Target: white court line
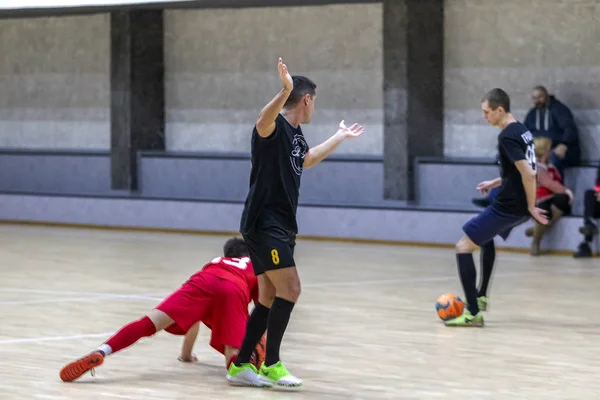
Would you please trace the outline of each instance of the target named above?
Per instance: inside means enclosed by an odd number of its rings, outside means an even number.
[[[324,282],[308,283],[302,284],[302,288],[313,288],[336,287],[389,284],[406,284],[417,283],[440,282],[449,281],[459,279],[458,275],[450,276],[435,276],[419,278],[384,279],[376,280],[349,281],[335,282]],[[151,294],[126,294],[102,292],[69,291],[55,290],[47,290],[7,287],[0,287],[0,292],[26,293],[43,294],[50,294],[54,295],[59,294],[79,296],[84,295],[108,298],[112,297],[117,298],[127,298],[154,301],[161,301],[172,292],[160,294],[155,293]],[[542,270],[532,272],[495,273],[492,278],[501,278],[530,277],[538,275]],[[552,275],[575,275],[585,273],[596,272],[594,271],[566,270],[561,271],[547,271]],[[5,304],[1,300],[0,304]]]
[[[156,301],[160,302],[164,300],[165,296],[161,297],[150,296],[146,295],[139,295],[134,294],[130,295],[127,295],[126,298],[135,299],[145,300],[152,301]]]
[[[351,281],[333,282],[307,283],[302,285],[303,288],[342,287],[347,286],[374,285],[383,284],[421,283],[434,282],[441,282],[458,279],[456,274],[451,276],[438,276],[419,278],[386,279],[376,280]],[[162,301],[169,293],[158,295],[164,297],[156,297],[156,294],[152,295],[146,294],[125,294],[101,292],[70,291],[29,289],[25,288],[11,288],[13,287],[4,288],[0,287],[0,292],[28,293],[41,294],[60,294],[80,296],[84,295],[104,297],[127,298],[156,301]],[[525,277],[535,275],[532,273],[498,273],[493,278]]]
[[[302,287],[310,288],[314,288],[344,286],[355,286],[385,284],[416,283],[440,282],[458,279],[458,276],[440,276],[436,277],[414,278],[362,281],[356,281],[321,283],[306,284]],[[0,345],[6,344],[27,343],[37,343],[49,341],[59,341],[107,336],[114,334],[114,332],[108,332],[104,333],[87,334],[33,338],[21,338],[0,340]],[[84,294],[91,295],[87,292],[70,292],[17,288],[0,288],[0,292],[44,293],[45,294]],[[155,297],[142,294],[138,295],[132,294],[97,293],[95,295],[118,298],[127,298],[156,301],[160,301],[164,298]],[[494,278],[526,277],[535,276],[536,274],[532,272],[527,272],[523,273],[515,273],[495,274]],[[582,271],[564,270],[566,271],[554,272],[554,275],[570,275],[582,273]]]
[[[417,283],[440,282],[455,280],[459,280],[458,274],[451,276],[437,276],[418,278],[385,279],[379,280],[350,281],[342,282],[328,282],[307,284],[303,284],[301,288],[341,287],[344,286],[360,286],[367,285],[390,284],[406,284]],[[492,278],[524,278],[538,276],[543,270],[539,270],[535,272],[526,272],[498,273],[493,275]],[[595,273],[595,271],[565,270],[563,271],[550,271],[546,271],[550,275],[574,275],[591,272]]]
[[[142,295],[124,295],[107,293],[102,295],[99,294],[86,297],[74,297],[56,298],[46,299],[26,300],[4,301],[0,301],[0,306],[13,305],[45,304],[49,304],[67,302],[75,301],[84,302],[93,301],[103,299],[136,299],[156,301],[162,301],[164,298],[153,297]]]
[[[24,288],[4,287],[6,288],[0,288],[0,292],[30,293],[39,294],[53,294],[76,295],[82,295],[99,296],[114,295],[131,296],[131,294],[126,294],[99,292],[74,291],[52,290],[32,289]],[[142,296],[145,294],[140,294],[138,295]]]
[[[415,278],[393,279],[372,280],[339,282],[328,282],[308,284],[303,284],[302,287],[305,288],[339,287],[348,286],[359,286],[368,285],[389,284],[416,283],[441,282],[460,279],[457,274],[452,276],[441,276],[433,277]],[[494,278],[525,277],[534,275],[531,273],[507,273],[505,274],[498,274],[494,275]]]
[[[114,332],[103,332],[105,333],[84,334],[65,336],[40,337],[36,338],[24,338],[8,339],[4,339],[0,340],[0,345],[10,344],[25,343],[37,343],[51,341],[60,341],[78,339],[92,338],[99,337],[108,337],[114,334]]]
[[[28,300],[4,301],[0,301],[0,306],[17,305],[42,304],[48,304],[65,302],[76,301],[94,301],[100,299],[104,299],[117,298],[117,296],[107,295],[103,296],[93,296],[89,297],[69,298],[60,298],[44,299]]]
[[[320,287],[352,286],[403,283],[440,282],[458,279],[458,276],[441,276],[437,277],[414,278],[362,281],[354,281],[307,284],[303,287],[322,288]],[[58,336],[34,338],[21,338],[0,340],[0,345],[8,344],[29,343],[41,343],[49,341],[60,341],[100,337],[107,337],[114,334],[114,332],[104,332],[106,333],[84,334],[65,336]],[[144,295],[138,295],[132,294],[128,295],[105,293],[96,295],[107,297],[140,299],[144,300],[161,301],[161,298]],[[34,289],[30,292],[29,289],[19,288],[0,288],[0,292],[7,291],[29,293],[36,293],[41,292]],[[514,273],[512,274],[497,274],[494,278],[510,277],[532,275],[523,273]],[[42,292],[46,294],[67,293],[61,291],[50,291],[46,290]],[[85,292],[69,292],[68,293],[89,294]],[[56,299],[67,301],[76,299]]]

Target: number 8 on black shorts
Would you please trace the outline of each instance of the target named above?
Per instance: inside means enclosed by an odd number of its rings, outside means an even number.
[[[288,239],[284,240],[267,234],[262,233],[258,235],[244,235],[244,240],[248,246],[253,267],[256,275],[259,275],[270,270],[292,267],[296,266],[293,256],[295,244],[292,240]]]

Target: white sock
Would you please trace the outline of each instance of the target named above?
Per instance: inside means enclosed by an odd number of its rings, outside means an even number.
[[[102,351],[105,355],[106,356],[110,355],[112,353],[112,349],[110,346],[106,344],[102,344],[98,349],[98,350]]]

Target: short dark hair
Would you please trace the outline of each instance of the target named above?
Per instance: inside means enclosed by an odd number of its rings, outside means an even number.
[[[249,251],[247,246],[243,239],[236,237],[227,240],[223,248],[223,253],[224,257],[233,258],[238,258],[242,257],[249,256]]]
[[[306,94],[310,94],[311,98],[315,97],[317,87],[315,83],[307,77],[303,76],[292,76],[293,84],[293,89],[283,107],[288,107],[295,106]]]
[[[537,91],[541,91],[543,93],[547,96],[548,94],[548,90],[542,85],[538,85],[534,87],[533,90]]]
[[[506,113],[510,112],[510,99],[508,94],[503,90],[499,88],[495,88],[491,90],[483,97],[482,102],[488,101],[489,106],[492,110],[496,110],[499,107],[503,107]]]

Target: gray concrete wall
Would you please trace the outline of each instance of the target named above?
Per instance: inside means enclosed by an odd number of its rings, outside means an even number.
[[[185,10],[166,11],[166,55],[167,149],[172,150],[201,151],[247,151],[251,127],[259,110],[279,88],[275,64],[278,56],[283,56],[292,72],[311,76],[320,87],[314,122],[305,129],[310,144],[317,144],[334,132],[340,119],[357,120],[368,126],[362,139],[342,144],[339,153],[382,154],[382,8],[380,4],[297,8]],[[597,158],[600,147],[600,3],[595,0],[507,0],[491,4],[486,0],[448,0],[446,4],[445,49],[445,154],[449,156],[493,156],[496,130],[485,125],[480,116],[479,99],[490,87],[501,86],[511,93],[516,116],[522,119],[529,104],[529,88],[538,83],[544,84],[573,110],[581,131],[585,158]],[[106,14],[73,17],[0,20],[0,147],[67,148],[109,149],[109,20]]]
[[[28,19],[9,19],[0,21],[0,147],[21,148],[110,149],[109,100],[110,88],[109,71],[109,21],[107,13],[92,16]]]
[[[446,66],[445,89],[445,155],[450,156],[490,156],[494,155],[497,130],[486,125],[479,110],[481,96],[489,89],[498,86],[508,91],[511,96],[515,115],[522,119],[530,105],[530,89],[537,84],[543,84],[573,111],[580,129],[584,158],[598,159],[600,150],[600,2],[596,0],[507,0],[496,2],[477,0],[446,0],[445,62]]]
[[[252,127],[260,110],[277,92],[281,86],[277,72],[277,57],[282,56],[292,74],[307,75],[318,84],[317,110],[311,124],[304,129],[309,145],[318,144],[336,132],[340,120],[362,122],[368,131],[360,140],[346,142],[338,149],[340,153],[382,154],[383,133],[382,86],[382,4],[309,7],[167,11],[165,15],[166,59],[167,149],[174,150],[247,151]]]

